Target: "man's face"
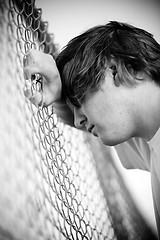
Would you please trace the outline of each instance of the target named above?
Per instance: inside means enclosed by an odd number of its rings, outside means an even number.
[[[135,117],[134,110],[135,108],[133,98],[134,100],[133,88],[128,86],[122,85],[118,87],[114,84],[113,73],[112,69],[107,69],[105,79],[102,83],[98,91],[90,95],[87,95],[84,102],[80,108],[74,108],[74,112],[75,124],[76,127],[80,128],[85,124],[86,129],[101,140],[104,144],[112,146],[121,143],[134,136],[135,132]]]

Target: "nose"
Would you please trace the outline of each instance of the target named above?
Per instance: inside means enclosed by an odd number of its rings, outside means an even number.
[[[76,108],[75,106],[74,111],[74,124],[76,128],[81,128],[85,126],[87,121],[87,119],[85,115],[82,110],[82,108]]]

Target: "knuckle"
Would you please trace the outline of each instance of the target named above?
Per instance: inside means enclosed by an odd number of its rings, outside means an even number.
[[[38,74],[40,70],[40,66],[37,64],[33,64],[23,67],[23,74],[25,79],[29,79],[33,76],[31,75]]]
[[[26,52],[25,57],[28,63],[29,64],[27,65],[32,64],[35,62],[36,58],[36,54],[37,50],[31,49],[29,49],[27,53]]]
[[[25,68],[28,64],[28,55],[26,53],[23,58],[23,65]]]
[[[30,48],[27,53],[28,55],[32,56],[34,54],[35,50],[31,48]]]
[[[30,77],[30,73],[28,67],[24,67],[23,70],[23,74],[25,79],[29,79]]]

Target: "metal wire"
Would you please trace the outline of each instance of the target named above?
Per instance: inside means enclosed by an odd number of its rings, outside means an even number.
[[[121,189],[124,185],[119,183],[120,177],[115,171],[115,166],[109,161],[110,174],[105,174],[107,183],[105,186],[110,186],[107,195],[105,189],[103,179],[97,166],[97,154],[92,150],[91,143],[87,135],[64,124],[58,119],[52,107],[45,108],[41,107],[37,108],[30,104],[24,96],[23,91],[25,84],[23,73],[23,57],[29,48],[38,49],[50,54],[54,57],[58,54],[57,45],[53,43],[53,35],[48,34],[47,29],[48,23],[41,21],[42,10],[35,8],[35,0],[29,0],[25,1],[21,0],[1,0],[0,17],[0,64],[1,68],[0,75],[1,82],[0,93],[0,151],[1,155],[0,164],[0,239],[19,239],[24,240],[31,239],[42,240],[61,239],[104,239],[120,239],[120,236],[126,236],[122,239],[143,239],[142,234],[138,233],[139,238],[135,238],[135,230],[138,224],[133,223],[133,219]],[[32,84],[33,90],[38,87],[41,90],[41,83],[39,77]],[[144,225],[141,218],[141,226]],[[130,202],[130,206],[134,204]]]

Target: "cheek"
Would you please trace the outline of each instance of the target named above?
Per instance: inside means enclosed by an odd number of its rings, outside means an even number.
[[[125,124],[125,118],[122,112],[119,111],[118,108],[114,108],[113,110],[113,108],[109,110],[105,112],[104,111],[101,117],[101,121],[103,121],[105,126],[110,130],[116,130],[124,126]]]
[[[104,115],[106,115],[106,111],[105,108],[103,108],[102,104],[96,105],[98,104],[94,104],[87,106],[87,108],[85,110],[86,115],[90,123],[96,125],[102,125],[104,121],[105,120],[103,119],[108,117]]]
[[[127,121],[127,119],[121,114],[114,115],[116,114],[113,115],[109,115],[111,116],[107,118],[103,118],[103,122],[101,122],[101,125],[97,126],[97,132],[100,139],[104,144],[108,145],[113,146],[125,141],[129,138],[131,137],[131,129],[129,121]]]
[[[108,124],[108,128],[106,124],[106,126],[109,130],[110,131],[114,134],[123,134],[128,128],[129,124],[129,120],[127,114],[126,114],[123,112],[117,110],[117,111],[112,114],[110,114],[107,122]]]

